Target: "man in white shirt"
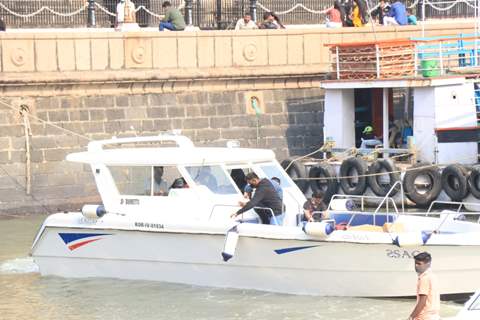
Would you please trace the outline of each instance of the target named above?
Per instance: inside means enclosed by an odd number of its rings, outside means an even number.
[[[235,27],[235,30],[249,30],[258,29],[257,25],[256,25],[252,19],[251,14],[247,12],[247,13],[244,14],[244,17],[238,20]]]
[[[119,0],[121,1],[117,4],[116,13],[116,25],[117,27],[123,24],[124,22],[129,23],[134,23],[136,22],[135,13],[135,7],[134,3],[130,0],[129,1],[123,0]],[[124,9],[127,8],[127,10]]]

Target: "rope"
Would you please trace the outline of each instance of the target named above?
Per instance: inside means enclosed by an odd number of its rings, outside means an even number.
[[[437,6],[432,2],[429,0],[425,0],[425,4],[428,5],[434,9],[438,11],[447,11],[451,9],[458,4],[463,3],[467,4],[468,6],[472,8],[477,9],[477,6],[475,5],[470,4],[471,1],[469,0],[457,0],[452,3],[448,1],[440,2],[435,3],[437,4],[442,3],[444,4],[451,3],[449,6],[445,7],[441,7]]]
[[[21,115],[23,119],[25,138],[26,160],[26,194],[29,195],[31,194],[31,160],[30,145],[31,129],[30,122],[28,116],[28,109],[26,108],[22,108],[21,106],[20,115]]]
[[[11,175],[9,173],[4,167],[4,165],[0,164],[0,170],[3,171],[4,175],[10,178],[14,183],[17,187],[20,187],[20,189],[26,191],[25,187],[19,182]],[[33,196],[33,194],[27,194],[31,199],[37,203],[49,214],[53,214],[53,212],[43,204],[40,200]],[[15,217],[17,217],[16,214]]]
[[[43,6],[36,11],[28,14],[22,14],[15,12],[0,2],[0,7],[2,8],[9,13],[15,16],[23,18],[29,18],[39,14],[44,11],[48,11],[52,13],[53,14],[64,17],[70,17],[78,14],[86,9],[89,3],[85,3],[84,6],[73,12],[68,13],[64,13],[58,12],[54,10],[47,6]]]
[[[108,15],[115,17],[116,17],[116,13],[111,13],[113,12],[108,11],[108,9],[107,9],[101,5],[99,3],[95,2],[96,7],[97,7],[102,11]]]
[[[46,121],[32,114],[28,113],[28,117],[30,117],[44,124],[49,125],[58,129],[66,132],[73,135],[88,140],[86,141],[90,141],[92,140],[88,137],[84,135],[79,134],[75,132],[52,123],[48,121]],[[15,107],[1,100],[0,100],[0,104],[1,104],[10,109],[14,111],[19,111]],[[4,98],[0,98],[1,99],[3,99]]]
[[[298,3],[286,11],[279,12],[275,12],[275,14],[280,15],[282,15],[290,13],[299,8],[304,9],[304,10],[313,14],[325,14],[325,11],[327,10],[317,10],[311,9],[307,7],[301,3]],[[257,1],[257,6],[264,10],[265,11],[270,12],[274,11],[264,6],[262,3],[258,2]]]

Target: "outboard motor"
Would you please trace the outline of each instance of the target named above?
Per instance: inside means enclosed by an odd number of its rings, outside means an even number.
[[[86,218],[95,220],[104,216],[106,213],[105,207],[102,205],[84,205],[82,208],[82,215]]]

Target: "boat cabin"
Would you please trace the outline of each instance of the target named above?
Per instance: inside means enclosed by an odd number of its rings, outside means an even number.
[[[275,159],[275,155],[271,150],[239,148],[233,146],[221,148],[195,147],[187,137],[173,134],[163,134],[153,137],[123,138],[91,142],[88,147],[88,152],[69,154],[66,160],[89,164],[92,169],[98,189],[107,212],[122,214],[157,214],[169,219],[178,219],[178,215],[196,221],[224,221],[230,219],[230,215],[240,208],[238,202],[244,200],[243,191],[246,183],[245,176],[250,172],[254,172],[261,178],[279,178],[283,194],[283,201],[285,208],[284,225],[295,225],[297,214],[306,200],[303,194]]]

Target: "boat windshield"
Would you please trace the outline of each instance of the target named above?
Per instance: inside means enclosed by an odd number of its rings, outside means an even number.
[[[238,192],[235,188],[230,178],[223,169],[222,167],[217,165],[218,166],[189,166],[185,168],[191,176],[193,181],[197,184],[205,186],[212,192],[216,194],[238,194]]]
[[[282,188],[286,188],[291,187],[291,185],[284,172],[277,164],[273,163],[269,163],[267,164],[262,164],[261,163],[260,168],[265,174],[269,179],[276,177],[280,179]]]

